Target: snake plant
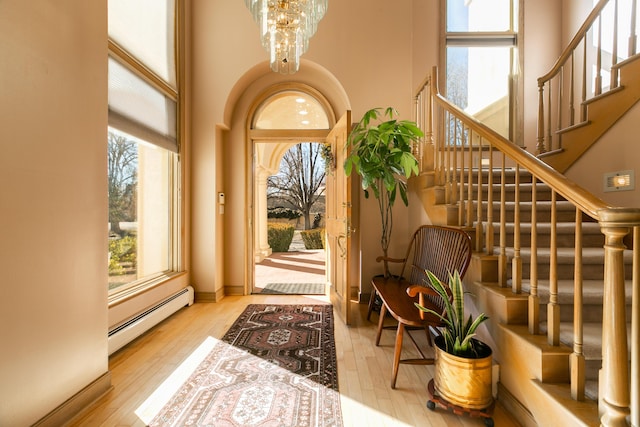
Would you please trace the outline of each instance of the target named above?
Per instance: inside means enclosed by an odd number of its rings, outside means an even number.
[[[441,281],[430,271],[425,271],[428,278],[428,285],[441,297],[444,302],[444,312],[440,313],[416,303],[414,304],[422,311],[427,312],[439,317],[446,326],[442,329],[442,334],[444,338],[446,347],[444,350],[448,353],[458,356],[471,358],[478,357],[478,352],[476,348],[477,341],[474,338],[477,329],[480,324],[489,318],[483,313],[479,314],[474,320],[472,315],[465,319],[464,306],[464,297],[465,293],[461,277],[457,271],[449,275],[449,282],[448,286]]]

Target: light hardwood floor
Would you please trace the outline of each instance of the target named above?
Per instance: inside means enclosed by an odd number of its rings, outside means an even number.
[[[253,295],[242,297],[227,297],[218,303],[199,303],[181,310],[110,357],[109,366],[112,376],[113,389],[72,421],[67,426],[144,426],[143,422],[135,415],[135,411],[145,400],[180,364],[191,353],[208,337],[221,338],[248,303],[312,304],[328,302],[326,297]],[[432,366],[401,365],[395,391],[389,387],[393,352],[394,332],[384,331],[380,348],[374,345],[376,327],[374,323],[366,321],[366,305],[355,305],[354,312],[355,321],[353,326],[347,327],[339,319],[335,318],[335,333],[342,412],[345,426],[485,426],[480,418],[459,417],[440,409],[429,411],[425,404],[428,399],[427,384],[432,375]],[[494,413],[495,425],[499,427],[519,426],[499,403]],[[406,347],[407,355],[414,349]],[[378,321],[375,313],[371,320]]]

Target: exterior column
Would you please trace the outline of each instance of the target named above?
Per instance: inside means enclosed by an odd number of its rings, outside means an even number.
[[[255,226],[254,231],[254,254],[255,262],[259,263],[272,253],[271,249],[268,243],[267,216],[267,182],[270,172],[262,166],[258,166],[256,170],[255,181],[255,201],[254,222]]]

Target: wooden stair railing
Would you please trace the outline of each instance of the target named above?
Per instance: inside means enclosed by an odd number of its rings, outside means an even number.
[[[538,111],[538,131],[536,149],[536,155],[562,150],[563,131],[588,124],[587,107],[588,101],[620,86],[619,64],[637,54],[637,0],[599,0],[581,27],[548,73],[538,79],[539,106]],[[608,84],[603,86],[603,73],[608,73]],[[603,35],[605,25],[610,31]],[[626,49],[618,49],[619,45],[626,45]],[[624,35],[619,39],[618,34]]]
[[[583,320],[582,285],[582,219],[598,222],[604,238],[604,295],[602,321],[602,366],[599,387],[601,422],[604,426],[626,425],[626,419],[630,414],[633,425],[640,425],[639,364],[640,321],[638,311],[640,264],[640,208],[611,206],[576,184],[534,156],[468,115],[439,94],[436,67],[416,94],[416,122],[424,129],[425,139],[416,148],[423,174],[431,174],[435,185],[445,189],[446,204],[459,206],[458,225],[475,230],[476,251],[498,256],[498,283],[506,288],[510,276],[513,293],[522,293],[522,256],[520,221],[520,191],[530,185],[531,207],[537,205],[537,188],[541,182],[551,189],[551,241],[549,245],[549,299],[546,316],[547,342],[554,347],[560,344],[560,308],[558,302],[558,246],[556,230],[560,203],[570,203],[575,211],[574,279],[573,350],[571,357],[571,393],[574,400],[584,400],[585,374],[582,335]],[[534,260],[541,248],[537,246],[536,209],[532,208],[530,246],[526,249],[530,256],[529,332],[535,334],[539,332],[538,263]],[[632,248],[633,296],[631,343],[631,371],[629,371],[625,298],[625,244]],[[486,195],[480,190],[485,169],[500,171],[500,196],[495,201],[491,188]],[[500,210],[498,249],[494,252],[493,209]],[[508,203],[513,206],[513,236],[507,235],[505,207]],[[520,168],[532,175],[532,185],[519,182]],[[505,175],[515,170],[514,183],[507,183]],[[513,196],[514,200],[507,200],[507,189],[510,185]],[[493,173],[488,173],[487,179],[493,187]],[[488,162],[484,170],[481,158],[483,154]],[[507,248],[507,237],[513,244]]]

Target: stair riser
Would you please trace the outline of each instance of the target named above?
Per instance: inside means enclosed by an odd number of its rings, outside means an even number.
[[[536,201],[551,201],[551,194],[550,190],[542,191],[539,190],[536,195]],[[528,202],[532,201],[532,194],[530,190],[526,191],[521,191],[519,195],[519,200],[522,202]],[[492,197],[494,201],[501,201],[502,199],[500,188],[494,186],[494,190],[492,192]],[[515,201],[515,193],[512,189],[508,189],[505,193],[505,201]],[[482,199],[484,201],[488,200],[488,192],[486,187],[484,187],[481,193]],[[472,192],[472,200],[477,200],[478,196],[477,188],[475,186]],[[468,199],[468,194],[466,188],[462,193],[462,199]]]
[[[594,278],[602,278],[604,275],[604,266],[596,264],[587,264],[582,266],[582,274],[585,279]],[[558,280],[568,280],[574,278],[574,266],[566,264],[558,264],[557,269],[557,276]],[[538,278],[549,278],[549,266],[544,264],[538,263]],[[530,279],[530,263],[526,260],[522,258],[522,279]],[[631,266],[625,266],[625,277],[629,280],[632,275]],[[510,279],[511,277],[510,267],[507,270],[507,275]]]
[[[531,175],[527,171],[521,170],[520,173],[520,183],[522,184],[531,183],[532,179]],[[514,171],[505,171],[505,178],[504,182],[508,184],[514,184],[516,179]],[[498,185],[501,181],[501,177],[502,173],[501,170],[493,170],[493,183]],[[469,179],[469,174],[465,173],[461,180],[459,170],[455,173],[456,181],[461,182],[468,183]],[[471,180],[472,184],[477,184],[478,180],[478,173],[477,169],[473,169],[471,175]],[[482,181],[485,185],[489,180],[489,176],[488,169],[482,169]],[[453,173],[449,173],[449,180],[453,180]],[[447,178],[442,178],[443,182]]]
[[[557,209],[556,214],[557,222],[575,222],[575,209],[566,210],[564,209]],[[537,223],[548,222],[551,220],[551,209],[538,209],[536,219]],[[520,222],[531,222],[531,211],[528,205],[520,205]],[[515,210],[513,204],[509,204],[505,206],[505,219],[507,223],[514,222]],[[500,204],[496,203],[492,209],[493,219],[496,223],[500,218],[500,213],[501,209]],[[487,219],[487,212],[486,203],[483,203],[482,214],[482,219],[483,221]],[[472,210],[472,217],[474,221],[477,219],[477,204],[474,203]]]
[[[598,381],[599,377],[599,372],[602,366],[602,360],[586,360],[585,363],[585,380],[590,381]],[[596,401],[596,394],[590,397]]]
[[[601,322],[603,317],[603,310],[602,305],[593,304],[583,305],[583,322]],[[560,304],[560,322],[572,322],[574,314],[574,306],[571,304]],[[547,321],[547,306],[546,301],[540,304],[540,321]],[[628,305],[626,311],[627,322],[630,322],[632,314],[630,305]]]
[[[575,220],[575,212],[559,211],[557,213],[557,222],[570,222]],[[540,223],[543,222],[549,222],[551,219],[551,212],[539,211],[537,213],[536,222]],[[523,209],[520,210],[520,222],[531,222],[532,217],[531,212]],[[515,214],[512,208],[508,210],[505,210],[505,221],[508,223],[513,223],[515,219]],[[497,223],[500,219],[500,208],[493,209],[493,221]],[[474,206],[472,213],[472,220],[477,221],[477,211]],[[486,209],[482,209],[482,220],[487,221],[487,213]]]
[[[583,247],[603,247],[604,243],[604,236],[600,234],[601,235],[587,235],[583,236]],[[558,234],[556,243],[559,248],[571,248],[575,247],[575,236],[571,234]],[[537,234],[537,246],[540,248],[546,248],[550,247],[551,237],[549,234]],[[520,243],[521,247],[530,247],[531,241],[531,236],[528,231],[527,233],[520,236]],[[512,231],[507,230],[506,243],[506,247],[513,247],[514,236]],[[500,232],[494,230],[494,242],[500,242]]]

